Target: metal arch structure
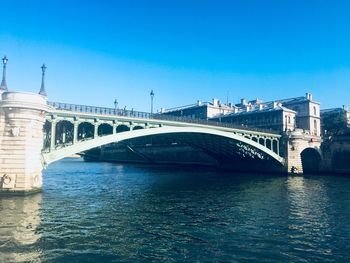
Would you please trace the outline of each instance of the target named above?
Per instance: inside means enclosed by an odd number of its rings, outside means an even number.
[[[183,134],[189,135],[194,134],[198,135],[202,134],[224,138],[241,143],[236,146],[247,154],[259,156],[259,152],[268,156],[282,164],[286,161],[280,155],[279,149],[280,145],[281,135],[275,132],[250,128],[223,123],[169,116],[140,112],[88,106],[58,103],[49,103],[50,109],[46,116],[46,123],[44,127],[44,145],[42,153],[43,161],[45,165],[76,153],[79,153],[100,146],[125,140],[147,136],[162,135],[172,134],[173,136]],[[82,123],[88,123],[91,129],[85,138],[85,134],[78,134]],[[100,125],[108,126],[112,128],[110,134],[99,134],[99,129]],[[66,129],[64,123],[66,123]]]
[[[259,152],[263,152],[283,165],[284,165],[284,159],[271,150],[252,140],[236,134],[225,131],[216,130],[212,129],[195,127],[170,127],[172,126],[164,127],[165,126],[153,129],[142,129],[102,136],[94,139],[83,141],[52,151],[43,154],[44,163],[47,165],[53,162],[68,156],[94,148],[108,144],[135,138],[165,134],[204,134],[222,137],[233,140],[239,143],[238,146],[244,149],[246,155],[247,154],[255,155],[259,158],[263,158],[259,154]],[[255,148],[259,151],[254,151]]]

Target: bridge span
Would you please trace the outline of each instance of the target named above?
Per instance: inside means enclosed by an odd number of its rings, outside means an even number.
[[[188,144],[203,150],[212,155],[225,155],[227,160],[235,158],[246,161],[253,160],[266,165],[274,165],[279,167],[281,171],[288,172],[293,165],[298,171],[302,171],[300,154],[303,149],[310,147],[317,147],[317,142],[313,142],[303,136],[296,136],[292,134],[283,136],[275,132],[225,124],[215,122],[174,117],[148,113],[90,106],[48,102],[45,96],[31,93],[15,92],[4,92],[0,101],[0,191],[27,192],[40,190],[42,185],[42,169],[51,163],[65,157],[107,144],[148,136],[168,136],[184,141]]]
[[[185,138],[191,136],[191,140],[187,140],[190,144],[194,144],[209,151],[215,151],[215,138],[220,137],[232,140],[231,145],[240,148],[240,150],[230,149],[233,151],[263,159],[270,157],[283,164],[284,160],[279,154],[281,136],[277,132],[244,128],[222,123],[184,118],[179,118],[157,114],[123,110],[119,111],[115,109],[59,103],[49,103],[50,109],[46,116],[46,121],[44,127],[44,142],[43,155],[44,159],[47,164],[58,159],[93,148],[115,142],[146,136],[166,135]],[[201,136],[201,140],[194,139],[195,136]],[[207,135],[210,140],[205,140],[203,135]]]

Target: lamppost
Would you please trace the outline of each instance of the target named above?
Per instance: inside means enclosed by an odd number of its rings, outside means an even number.
[[[114,102],[115,110],[115,114],[117,112],[118,106],[118,102],[116,98]]]
[[[151,114],[153,114],[153,103],[154,95],[155,95],[152,89],[150,93],[151,101]]]
[[[41,68],[42,70],[42,78],[41,87],[39,93],[39,94],[46,97],[47,95],[45,89],[45,72],[47,68],[44,63]]]
[[[3,62],[3,72],[2,81],[0,86],[0,90],[7,91],[8,89],[7,90],[6,75],[6,65],[8,61],[7,57],[5,55],[2,60]]]

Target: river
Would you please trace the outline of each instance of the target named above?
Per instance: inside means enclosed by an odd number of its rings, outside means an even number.
[[[161,166],[85,162],[80,159],[68,158],[50,165],[44,172],[42,193],[24,197],[0,197],[0,262],[188,262],[350,262],[350,177],[318,176],[285,176],[250,174],[219,173],[214,170],[193,167]]]

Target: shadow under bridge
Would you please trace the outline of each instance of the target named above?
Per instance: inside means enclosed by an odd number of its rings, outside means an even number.
[[[257,171],[261,172],[268,171],[282,171],[284,166],[284,159],[275,152],[264,145],[243,136],[229,132],[205,128],[187,127],[158,127],[160,128],[134,130],[102,136],[91,140],[83,141],[77,143],[48,153],[43,153],[44,160],[46,164],[50,163],[68,156],[101,146],[113,143],[129,142],[132,144],[133,139],[144,138],[148,138],[155,142],[159,139],[164,138],[187,145],[206,154],[216,161],[217,166],[224,169]]]

